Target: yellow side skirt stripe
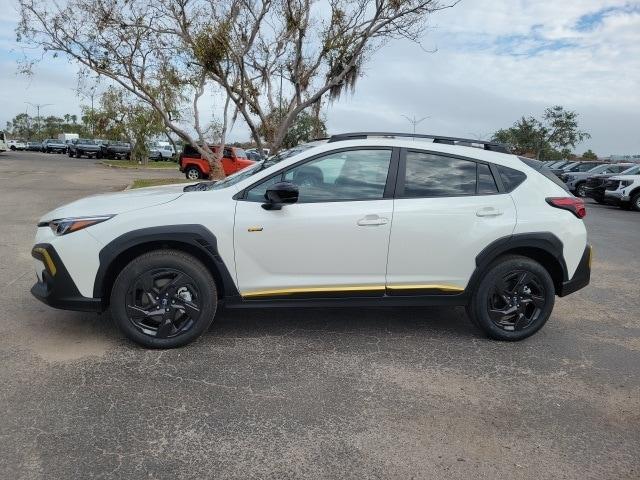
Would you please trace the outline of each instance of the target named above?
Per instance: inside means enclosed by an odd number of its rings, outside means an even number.
[[[242,292],[241,295],[246,298],[251,297],[286,295],[301,293],[331,293],[354,292],[376,292],[388,290],[436,290],[448,292],[456,292],[461,293],[465,289],[452,285],[430,284],[423,284],[421,285],[400,285],[378,286],[339,286],[317,287],[307,287],[283,289],[265,290]]]

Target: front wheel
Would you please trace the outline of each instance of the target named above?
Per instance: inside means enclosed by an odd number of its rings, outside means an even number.
[[[110,300],[112,316],[119,329],[130,339],[143,346],[151,348],[173,348],[183,346],[197,339],[212,323],[217,307],[217,291],[215,282],[210,272],[199,260],[181,251],[165,249],[153,251],[136,258],[121,271],[114,284]]]
[[[636,193],[631,199],[630,204],[631,208],[637,211],[640,211],[640,192],[638,193]]]
[[[584,183],[580,183],[576,188],[576,196],[582,198],[586,198],[586,184]]]
[[[203,177],[199,169],[195,167],[188,167],[185,171],[185,175],[187,179],[192,180],[197,180]]]
[[[473,322],[488,336],[494,339],[512,341],[521,340],[534,334],[546,323],[553,309],[555,298],[555,290],[552,278],[543,266],[530,258],[515,255],[500,258],[490,266],[472,295],[467,311]]]
[[[16,151],[17,148],[13,145],[11,147],[10,145],[10,150],[15,151]]]

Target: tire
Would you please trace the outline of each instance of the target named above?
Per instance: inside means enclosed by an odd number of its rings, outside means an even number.
[[[631,208],[636,211],[640,211],[640,192],[633,194],[630,203]]]
[[[586,183],[584,182],[580,182],[582,183],[577,184],[576,189],[576,196],[582,198],[586,198],[586,192],[585,187],[586,189]]]
[[[200,170],[196,167],[193,166],[189,167],[185,170],[185,175],[187,179],[192,180],[202,179],[202,174]]]
[[[81,158],[82,154],[83,153],[79,150],[76,150],[75,157],[77,158]]]
[[[12,145],[11,147],[10,145],[10,150],[15,151],[18,149],[14,146],[16,145]]]
[[[72,157],[71,158],[74,156],[72,151],[70,150],[68,150],[68,157]]]
[[[150,252],[137,257],[124,267],[115,281],[110,298],[111,313],[115,323],[126,337],[142,346],[150,348],[174,348],[186,345],[194,341],[210,327],[215,315],[218,301],[216,284],[210,272],[200,261],[188,254],[176,250],[164,249]]]
[[[604,204],[606,203],[603,198],[595,197],[594,196],[594,200],[599,204]]]
[[[527,257],[512,255],[506,255],[498,259],[489,266],[472,295],[467,311],[473,324],[477,326],[489,337],[496,340],[517,341],[531,336],[544,326],[552,312],[555,300],[555,289],[553,281],[549,273],[541,264]]]

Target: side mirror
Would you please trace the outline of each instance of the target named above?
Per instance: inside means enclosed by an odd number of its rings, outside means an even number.
[[[295,184],[288,182],[280,182],[268,187],[268,188],[265,194],[266,203],[262,204],[262,208],[266,210],[280,210],[283,205],[296,203],[298,201],[299,193],[299,189]]]

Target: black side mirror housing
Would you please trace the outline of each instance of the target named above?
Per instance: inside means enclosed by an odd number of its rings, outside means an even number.
[[[262,204],[262,208],[266,210],[280,210],[283,205],[297,203],[299,196],[299,190],[296,184],[288,182],[280,182],[268,187],[268,188],[265,194],[266,203]]]

